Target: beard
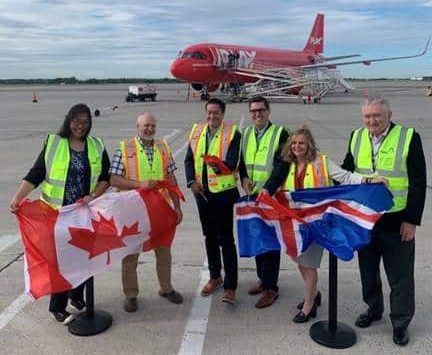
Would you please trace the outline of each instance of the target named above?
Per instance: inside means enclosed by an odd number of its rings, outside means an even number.
[[[155,134],[149,134],[151,135],[145,134],[143,134],[142,137],[143,141],[144,140],[150,141],[154,139]]]

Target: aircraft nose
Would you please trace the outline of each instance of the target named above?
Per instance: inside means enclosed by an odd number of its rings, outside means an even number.
[[[174,60],[170,67],[170,71],[173,76],[177,78],[181,79],[184,77],[185,71],[184,65],[178,60]]]

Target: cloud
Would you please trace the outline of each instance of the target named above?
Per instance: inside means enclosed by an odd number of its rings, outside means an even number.
[[[326,55],[332,55],[361,52],[366,55],[391,53],[395,55],[415,52],[425,39],[425,28],[429,28],[431,13],[426,9],[432,5],[432,1],[411,1],[408,6],[405,1],[387,0],[321,0],[318,5],[298,0],[293,1],[271,0],[264,3],[257,0],[222,0],[215,2],[204,2],[200,0],[179,1],[167,0],[162,2],[154,0],[99,1],[65,0],[61,1],[41,0],[1,0],[0,5],[0,45],[2,49],[0,78],[45,76],[52,77],[74,75],[81,78],[94,77],[132,76],[159,77],[168,76],[169,64],[180,49],[192,43],[209,41],[271,47],[299,49],[303,48],[315,16],[317,12],[324,12],[326,17]]]

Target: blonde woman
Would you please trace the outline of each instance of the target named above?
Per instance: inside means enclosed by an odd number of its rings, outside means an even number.
[[[328,186],[332,186],[332,179],[342,184],[357,184],[366,183],[387,182],[382,177],[364,177],[359,174],[350,172],[343,169],[325,155],[319,152],[312,134],[308,127],[304,126],[294,132],[289,138],[282,151],[282,159],[290,164],[290,169],[282,189],[291,191],[295,190]],[[298,304],[297,308],[300,310],[292,320],[296,323],[304,323],[316,317],[317,309],[321,302],[321,295],[317,288],[318,278],[318,274],[317,270],[320,266],[323,252],[323,248],[314,242],[302,255],[294,260],[298,265],[299,270],[304,281],[304,301]]]

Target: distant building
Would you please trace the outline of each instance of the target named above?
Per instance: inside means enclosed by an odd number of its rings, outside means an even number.
[[[432,81],[432,76],[424,76],[420,77],[411,77],[410,80],[419,81]]]

